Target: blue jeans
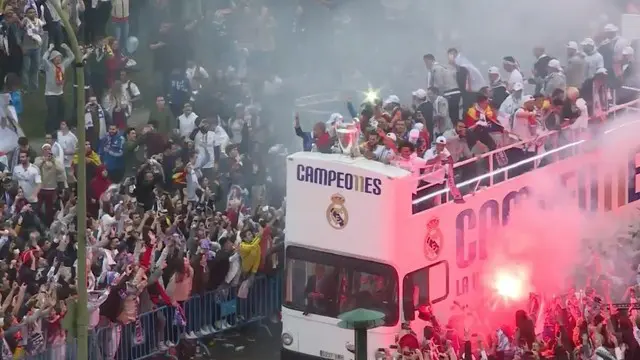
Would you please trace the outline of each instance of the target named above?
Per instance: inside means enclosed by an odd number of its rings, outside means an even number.
[[[40,48],[30,49],[24,51],[23,58],[23,62],[22,81],[23,85],[27,90],[32,91],[38,89],[39,83],[39,72],[41,56],[40,55]]]
[[[56,50],[64,53],[61,46],[64,41],[63,27],[60,21],[52,21],[47,24],[49,27],[48,31],[49,37],[49,42],[54,44]]]
[[[120,48],[124,50],[124,53],[127,53],[126,42],[129,36],[129,24],[128,20],[123,22],[112,22],[114,29],[114,37],[119,42]]]
[[[42,35],[42,44],[39,50],[39,64],[40,68],[39,69],[40,71],[44,71],[44,62],[41,60],[48,49],[49,39],[49,35],[48,31],[44,31]]]

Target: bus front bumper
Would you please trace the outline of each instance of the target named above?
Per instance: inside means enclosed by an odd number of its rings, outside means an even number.
[[[280,357],[281,360],[323,360],[323,358],[316,356],[301,353],[290,350],[285,348],[281,348]]]

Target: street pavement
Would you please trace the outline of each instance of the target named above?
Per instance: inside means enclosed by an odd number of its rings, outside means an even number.
[[[207,360],[235,359],[233,360],[280,360],[280,342],[281,324],[269,324],[270,333],[263,327],[255,324],[238,331],[228,331],[212,339],[204,340],[210,352],[208,357],[203,354],[195,358]]]

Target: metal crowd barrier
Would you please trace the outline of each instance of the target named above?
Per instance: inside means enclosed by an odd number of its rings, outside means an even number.
[[[279,272],[272,276],[257,275],[245,299],[238,297],[238,287],[229,287],[193,296],[182,304],[186,324],[183,326],[176,322],[176,307],[164,306],[138,316],[138,321],[124,325],[115,323],[89,331],[89,360],[140,360],[164,355],[170,358],[178,359],[178,344],[184,341],[193,341],[193,345],[204,345],[201,341],[226,331],[238,329],[250,324],[258,324],[272,335],[264,320],[279,313],[282,302],[282,277]],[[13,352],[13,359],[36,360],[84,360],[77,358],[77,338],[67,338],[65,343],[47,346],[45,351],[38,354],[29,354],[29,344]],[[206,356],[208,351],[206,346],[199,346]],[[1,354],[7,354],[3,348]]]

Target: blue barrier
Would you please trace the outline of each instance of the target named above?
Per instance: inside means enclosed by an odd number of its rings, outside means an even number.
[[[268,327],[261,322],[278,313],[282,303],[282,275],[278,275],[271,277],[260,275],[255,278],[246,298],[238,298],[238,287],[223,288],[200,295],[195,295],[182,304],[186,323],[183,327],[175,321],[176,307],[164,306],[138,316],[138,321],[125,325],[115,323],[89,332],[89,360],[140,360],[163,354],[177,359],[175,346],[186,339],[197,342],[225,331],[237,329],[252,323],[258,323],[270,333]],[[37,354],[27,354],[21,359],[30,360],[77,360],[77,338],[68,338],[65,344],[49,345],[44,352]],[[200,350],[208,351],[206,346],[202,346]]]

